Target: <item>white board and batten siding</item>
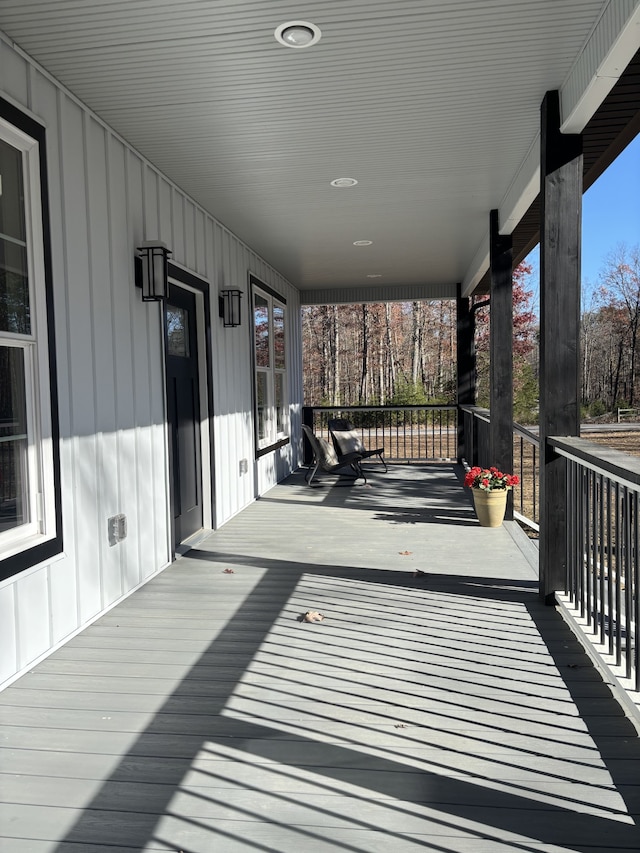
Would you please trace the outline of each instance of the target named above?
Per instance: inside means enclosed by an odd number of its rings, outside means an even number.
[[[64,553],[49,564],[34,567],[0,584],[0,687],[170,563],[169,503],[161,309],[158,303],[143,304],[134,285],[134,251],[143,239],[160,238],[172,249],[172,261],[209,282],[212,340],[214,471],[215,492],[212,512],[204,525],[218,528],[298,465],[299,442],[255,460],[253,424],[252,361],[248,273],[252,273],[287,299],[288,378],[293,436],[300,432],[301,371],[298,291],[231,233],[199,207],[45,72],[0,37],[0,95],[43,123],[46,129],[58,385]],[[227,286],[243,289],[243,323],[239,328],[224,329],[218,317],[218,292]],[[109,545],[107,519],[120,512],[128,517],[128,536],[116,545]],[[249,470],[241,474],[241,460],[247,460]]]

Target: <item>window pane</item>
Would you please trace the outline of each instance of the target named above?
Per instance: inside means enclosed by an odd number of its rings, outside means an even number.
[[[184,309],[174,306],[166,305],[167,349],[168,355],[182,357],[189,357],[188,312]]]
[[[268,374],[261,372],[257,372],[256,379],[257,416],[257,428],[258,440],[266,439],[267,431],[266,413],[267,407],[267,384]]]
[[[254,296],[254,318],[255,340],[256,366],[261,367],[269,367],[269,325],[268,302],[263,297],[256,293]]]
[[[284,397],[284,374],[280,373],[274,373],[275,405],[276,429],[279,434],[285,431]]]
[[[0,331],[22,334],[30,334],[29,290],[28,285],[26,248],[0,238]]]
[[[0,235],[7,237],[24,244],[26,240],[26,235],[24,209],[24,196],[22,152],[10,145],[6,141],[0,140]]]
[[[27,447],[26,398],[24,356],[22,349],[2,346],[0,350],[0,531],[16,527],[29,521],[27,494],[28,481],[27,462]]]
[[[4,141],[0,140],[0,331],[5,331],[22,334],[30,334],[29,295],[27,262],[22,153]]]
[[[284,369],[286,365],[285,352],[285,338],[284,315],[284,309],[282,306],[274,305],[273,312],[274,340],[274,360],[276,368]]]

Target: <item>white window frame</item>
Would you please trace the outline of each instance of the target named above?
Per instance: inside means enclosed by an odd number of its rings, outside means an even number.
[[[250,275],[251,291],[251,319],[253,350],[254,411],[255,427],[256,455],[259,456],[287,443],[289,439],[289,400],[287,376],[288,356],[287,311],[286,301],[260,282],[254,277]],[[269,366],[258,366],[256,347],[255,300],[256,294],[267,302],[269,350]],[[283,310],[283,322],[285,357],[285,367],[275,367],[275,344],[274,311],[275,306]],[[258,431],[258,375],[265,375],[266,381],[265,422],[265,437],[260,437]],[[282,403],[282,427],[278,430],[275,401],[275,375],[282,375],[283,398]]]
[[[27,263],[29,291],[30,334],[19,334],[0,330],[0,346],[20,348],[24,354],[26,405],[27,445],[26,457],[28,522],[0,533],[0,563],[23,552],[56,539],[61,543],[56,502],[54,439],[52,409],[48,319],[44,249],[43,198],[40,180],[40,142],[0,116],[0,139],[22,152]],[[45,553],[36,549],[32,564],[39,562]],[[10,577],[13,570],[2,574]],[[28,560],[16,570],[29,564]]]

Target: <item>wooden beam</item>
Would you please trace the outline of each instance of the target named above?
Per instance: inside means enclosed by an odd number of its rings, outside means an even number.
[[[474,334],[475,330],[475,316],[470,304],[470,299],[461,295],[462,285],[458,283],[457,287],[456,316],[457,346],[457,405],[475,405],[476,397],[476,368]],[[471,463],[464,440],[464,419],[458,410],[457,448],[457,457],[459,462],[464,458]]]
[[[548,604],[555,601],[555,592],[564,588],[567,554],[566,497],[566,473],[564,459],[548,447],[547,436],[578,436],[580,424],[580,299],[581,229],[583,155],[581,135],[563,135],[560,131],[559,92],[551,91],[546,94],[541,107],[541,163],[540,338],[540,436],[541,458],[540,483],[540,595]]]
[[[510,235],[500,235],[498,210],[491,210],[490,215],[490,409],[491,414],[490,429],[490,452],[491,464],[509,473],[513,473],[513,318],[512,275],[512,240]],[[513,503],[511,495],[507,507],[506,518],[513,518]]]

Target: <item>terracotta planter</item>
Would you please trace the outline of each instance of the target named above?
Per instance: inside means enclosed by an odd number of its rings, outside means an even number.
[[[508,490],[503,490],[487,491],[479,489],[472,489],[476,513],[481,526],[488,527],[499,527],[503,522],[506,510]]]

